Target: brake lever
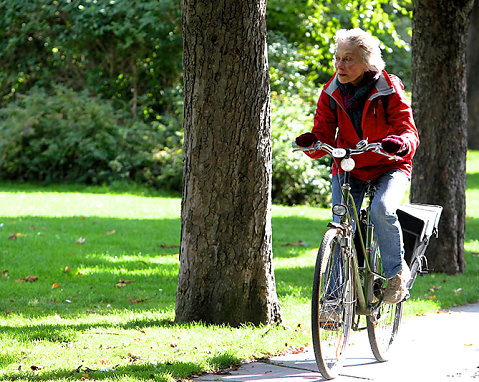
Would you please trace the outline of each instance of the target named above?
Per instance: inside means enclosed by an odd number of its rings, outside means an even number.
[[[384,151],[381,144],[380,144],[378,145],[377,145],[373,151],[373,152],[378,153],[384,156],[394,159],[395,161],[399,161],[401,158],[395,155],[391,154],[388,153]]]

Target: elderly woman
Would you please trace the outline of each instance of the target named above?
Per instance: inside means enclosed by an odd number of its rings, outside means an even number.
[[[400,225],[396,214],[396,210],[409,184],[412,166],[412,159],[419,142],[411,108],[406,101],[401,80],[385,71],[378,40],[363,30],[356,28],[351,30],[339,30],[336,35],[336,48],[334,63],[336,72],[332,79],[325,85],[318,102],[312,132],[304,133],[295,139],[299,147],[310,147],[318,140],[336,147],[347,148],[355,147],[360,140],[367,138],[369,142],[382,142],[383,150],[402,158],[398,161],[380,155],[363,155],[355,157],[356,167],[352,172],[350,182],[354,199],[357,206],[361,206],[367,182],[373,180],[377,188],[371,209],[371,217],[374,224],[381,253],[384,271],[388,280],[383,302],[391,304],[399,303],[404,297],[407,291],[406,284],[410,277],[410,271],[405,261]],[[341,170],[333,165],[332,204],[341,203],[341,191],[337,177],[342,177]],[[307,154],[313,158],[321,158],[325,153],[318,150]]]

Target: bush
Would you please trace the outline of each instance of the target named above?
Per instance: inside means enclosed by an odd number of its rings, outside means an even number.
[[[157,116],[171,111],[168,95],[181,80],[182,39],[181,34],[181,9],[179,0],[98,0],[90,1],[0,0],[0,56],[2,60],[2,70],[0,74],[0,107],[4,106],[18,93],[23,93],[36,86],[47,88],[54,84],[61,84],[77,90],[87,88],[99,98],[114,100],[116,108],[127,105],[130,112],[146,120],[154,120]]]
[[[300,204],[319,205],[325,206],[329,203],[331,191],[330,182],[330,169],[328,157],[318,160],[313,160],[302,153],[292,153],[291,144],[298,135],[312,129],[315,105],[297,96],[286,96],[273,94],[272,101],[272,126],[273,148],[273,174],[272,195],[274,203],[290,205]]]
[[[314,112],[319,91],[312,82],[308,81],[304,56],[297,47],[289,42],[280,34],[269,32],[269,53],[270,75],[272,94],[272,112],[273,164],[273,175],[272,194],[274,203],[290,205],[300,204],[321,205],[327,205],[330,199],[330,171],[328,159],[313,160],[301,153],[292,153],[291,144],[298,135],[312,129]]]
[[[17,96],[17,100],[0,110],[0,177],[4,179],[51,182],[80,182],[90,184],[98,184],[120,180],[133,180],[175,190],[181,189],[181,174],[180,162],[182,152],[174,147],[181,147],[181,134],[178,126],[165,125],[158,122],[147,124],[132,117],[131,114],[114,109],[110,102],[91,97],[85,92],[77,92],[61,87],[57,87],[54,94],[48,94],[42,89],[33,89],[26,94]],[[171,176],[171,168],[175,168],[176,174]],[[163,172],[164,167],[170,171]]]

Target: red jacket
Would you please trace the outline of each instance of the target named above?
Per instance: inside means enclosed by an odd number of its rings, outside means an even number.
[[[362,181],[373,180],[390,170],[398,168],[410,178],[412,167],[412,159],[419,144],[419,140],[411,109],[406,100],[403,90],[404,86],[399,78],[383,71],[366,101],[364,106],[361,125],[364,139],[368,139],[369,143],[379,142],[388,135],[398,135],[405,139],[407,146],[406,154],[399,161],[374,153],[367,153],[353,156],[357,165],[351,174]],[[320,141],[341,148],[355,148],[360,139],[347,112],[337,86],[336,75],[325,85],[319,98],[312,131]],[[307,154],[313,158],[319,158],[325,155],[325,151],[316,151]],[[387,109],[384,111],[383,96],[388,96]],[[337,104],[337,108],[332,108],[330,102],[331,96]],[[337,173],[337,167],[333,165],[333,175]],[[338,126],[338,133],[336,138],[336,131]]]

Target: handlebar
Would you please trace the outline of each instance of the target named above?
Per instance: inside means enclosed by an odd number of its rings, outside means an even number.
[[[323,150],[334,157],[339,159],[344,158],[349,156],[361,154],[367,152],[372,152],[388,157],[392,158],[398,161],[400,157],[384,152],[381,143],[368,143],[367,139],[359,141],[355,148],[348,149],[340,148],[335,148],[328,144],[317,141],[312,147],[306,148],[300,148],[294,141],[292,145],[293,147],[293,152],[300,151],[310,151]]]

